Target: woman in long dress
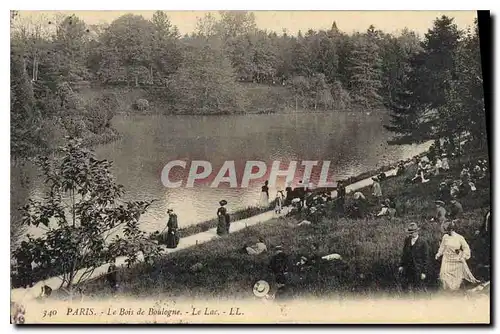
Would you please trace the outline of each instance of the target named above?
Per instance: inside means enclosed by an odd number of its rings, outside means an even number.
[[[220,206],[217,211],[218,220],[217,231],[217,235],[223,235],[228,233],[227,214],[227,209],[224,207],[227,203],[227,201],[223,200],[219,202]]]
[[[169,219],[167,225],[168,230],[167,231],[166,244],[167,248],[176,248],[178,244],[179,240],[178,233],[178,224],[177,215],[172,211],[174,210],[170,209],[166,212],[169,214]]]
[[[284,191],[278,190],[275,201],[275,212],[276,214],[280,214],[282,210],[283,204],[285,198],[283,192]]]
[[[267,208],[269,205],[269,192],[268,181],[265,181],[264,186],[262,186],[261,191],[260,204],[261,208]]]
[[[464,279],[472,283],[477,283],[479,282],[472,274],[466,262],[471,256],[470,248],[463,236],[455,232],[455,222],[447,222],[442,225],[442,230],[444,233],[439,249],[435,257],[437,261],[442,256],[441,268],[439,276],[443,289],[453,291],[458,290],[461,286]]]

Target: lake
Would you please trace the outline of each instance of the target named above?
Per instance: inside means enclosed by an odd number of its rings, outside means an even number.
[[[322,161],[331,161],[329,179],[337,180],[360,174],[420,153],[427,145],[388,146],[387,141],[391,135],[382,127],[389,120],[384,112],[356,112],[326,113],[307,113],[223,116],[161,116],[157,115],[131,116],[118,115],[113,120],[113,125],[123,136],[121,140],[95,147],[98,158],[113,160],[113,172],[117,182],[125,186],[124,200],[157,200],[141,219],[141,227],[148,232],[162,230],[167,222],[167,208],[173,208],[178,214],[180,228],[215,217],[220,199],[227,199],[229,212],[258,204],[260,189],[268,173],[261,179],[250,183],[248,188],[230,188],[226,183],[215,189],[205,182],[198,183],[192,188],[167,188],[161,182],[161,172],[166,163],[173,160],[185,160],[190,165],[191,160],[205,160],[211,162],[215,174],[227,159],[235,162],[237,178],[240,182],[244,165],[247,160],[265,161],[270,169],[272,161],[281,161],[284,167],[291,161],[299,161],[312,160],[321,162],[312,172],[313,178],[318,178]],[[12,206],[20,205],[29,196],[39,196],[41,192],[40,181],[32,167],[12,171]],[[19,176],[21,172],[28,173],[31,180],[27,189],[19,186]],[[275,187],[270,188],[270,198],[273,199],[278,188],[285,189],[285,180],[281,177]],[[172,169],[172,179],[186,179],[182,169]],[[300,179],[303,168],[299,168],[294,182]]]

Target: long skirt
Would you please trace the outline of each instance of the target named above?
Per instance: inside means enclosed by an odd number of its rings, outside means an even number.
[[[278,197],[277,199],[276,197],[275,204],[275,212],[277,213],[281,213],[282,207],[282,202],[283,202],[282,198]]]
[[[458,290],[462,283],[464,279],[472,283],[478,283],[479,281],[474,277],[469,268],[465,260],[459,261],[461,260],[450,259],[444,255],[442,262],[439,277],[442,284],[443,289],[448,290]]]
[[[166,244],[167,248],[175,248],[177,247],[179,242],[179,238],[177,232],[178,231],[173,231],[169,229],[167,235],[166,240]]]
[[[230,225],[230,215],[226,213],[225,217],[226,227],[226,233],[228,233],[229,235]]]
[[[218,218],[217,230],[217,234],[219,235],[223,235],[228,233],[228,227],[226,222],[226,218],[224,215],[220,215]]]
[[[269,197],[267,193],[265,192],[261,192],[260,203],[260,207],[263,208],[267,208],[269,205]]]

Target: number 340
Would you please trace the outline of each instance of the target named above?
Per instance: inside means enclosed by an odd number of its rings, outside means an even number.
[[[57,310],[44,310],[43,312],[43,316],[42,316],[43,318],[48,317],[56,316],[57,314]]]

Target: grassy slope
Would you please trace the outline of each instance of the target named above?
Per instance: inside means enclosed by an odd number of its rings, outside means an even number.
[[[396,272],[405,235],[404,228],[411,222],[417,222],[422,228],[421,235],[427,239],[431,246],[431,256],[435,255],[441,235],[438,224],[429,222],[438,185],[445,176],[440,176],[425,184],[405,185],[403,179],[413,174],[415,170],[409,170],[405,176],[388,179],[382,183],[384,195],[393,195],[406,215],[391,221],[380,218],[366,218],[361,220],[325,218],[317,226],[295,227],[298,218],[281,218],[240,231],[223,238],[166,256],[152,266],[141,264],[129,269],[123,269],[119,274],[121,293],[134,296],[146,296],[219,297],[230,296],[230,298],[247,297],[251,294],[251,285],[258,279],[272,280],[267,268],[271,253],[251,256],[238,252],[244,244],[255,241],[258,236],[264,236],[269,247],[283,242],[290,255],[309,254],[308,247],[312,241],[320,243],[319,254],[340,253],[350,267],[344,271],[329,267],[319,274],[310,274],[295,292],[299,294],[309,294],[316,295],[352,293],[369,293],[393,291],[398,288]],[[484,216],[490,205],[489,179],[478,184],[477,194],[461,199],[465,212],[458,232],[465,236],[471,246],[474,255],[474,240],[473,233],[480,225]],[[87,296],[101,296],[110,292],[102,278],[88,284]],[[436,282],[440,262],[431,261],[430,281]],[[204,269],[193,274],[188,268],[198,262],[204,263]],[[458,175],[458,166],[452,163],[451,175]],[[474,258],[469,262],[474,272]],[[372,213],[379,209],[370,207]]]

